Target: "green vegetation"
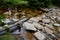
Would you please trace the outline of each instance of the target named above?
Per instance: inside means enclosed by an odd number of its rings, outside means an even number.
[[[3,35],[5,36],[0,36],[0,40],[15,40],[15,38],[11,35]]]
[[[53,5],[55,5],[59,7],[60,7],[60,0],[52,0]]]
[[[49,7],[51,4],[51,0],[29,0],[29,5],[34,8],[35,7],[36,8],[45,7]]]
[[[1,21],[4,20],[4,16],[2,15],[0,15],[0,25],[1,27],[4,23]]]
[[[16,7],[20,5],[27,5],[28,3],[28,1],[22,0],[3,0],[3,4],[4,2],[6,6],[9,7],[14,7],[12,6]]]
[[[2,0],[1,2],[0,0],[0,5],[4,5],[8,7],[13,7],[11,6],[17,7],[21,5],[22,5],[25,6],[23,5],[28,6],[34,8],[47,7],[49,7],[51,5],[56,5],[60,6],[60,0]]]

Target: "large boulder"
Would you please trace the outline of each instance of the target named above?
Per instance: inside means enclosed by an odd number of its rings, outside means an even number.
[[[34,25],[28,22],[24,22],[23,25],[23,26],[26,30],[30,30],[34,31],[38,30],[34,27]]]

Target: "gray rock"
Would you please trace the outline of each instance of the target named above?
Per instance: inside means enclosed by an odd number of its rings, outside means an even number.
[[[56,21],[59,23],[60,23],[60,17],[57,17]]]
[[[37,22],[39,21],[37,18],[33,17],[29,19],[30,21]]]
[[[35,18],[39,19],[37,20],[42,20],[41,16]]]
[[[56,23],[55,23],[52,25],[59,27],[60,25],[60,24]]]
[[[50,23],[52,21],[49,19],[43,19],[41,20],[45,23]]]
[[[9,19],[7,19],[1,22],[7,23],[10,23],[12,21]]]
[[[25,23],[24,21],[23,26],[26,30],[30,30],[35,31],[37,30],[34,26],[33,24],[26,22]]]
[[[58,30],[60,33],[60,26]]]
[[[20,19],[14,18],[11,19],[15,22],[19,20]]]
[[[53,14],[49,12],[49,13],[46,14],[46,16],[51,16]]]
[[[57,12],[57,15],[60,16],[60,12]]]
[[[58,37],[60,38],[60,33],[56,34],[57,36]]]
[[[54,24],[54,21],[51,20],[51,24]]]
[[[45,27],[45,31],[49,34],[53,34],[55,32],[47,27]]]
[[[56,16],[51,16],[50,15],[51,19],[56,19],[58,17]]]
[[[3,31],[5,29],[2,27],[0,27],[0,31]]]
[[[9,12],[4,12],[4,14],[9,14]]]
[[[47,18],[45,14],[40,17],[43,19]]]
[[[44,27],[38,23],[34,22],[33,25],[38,29],[44,29]]]
[[[39,31],[39,32],[34,33],[34,36],[39,40],[44,40],[46,38],[44,34],[43,33]]]
[[[11,15],[11,10],[10,10],[6,12],[4,12],[4,14]]]
[[[52,15],[55,16],[58,14],[56,12],[52,12]]]
[[[54,26],[53,25],[45,24],[45,26],[49,28],[54,30]]]
[[[53,27],[57,30],[56,31],[60,32],[60,24],[55,23],[54,26],[56,27]]]

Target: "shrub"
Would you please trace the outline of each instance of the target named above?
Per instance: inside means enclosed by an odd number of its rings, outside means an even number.
[[[52,0],[28,0],[29,2],[30,7],[37,7],[35,8],[44,7],[48,7],[52,4]]]

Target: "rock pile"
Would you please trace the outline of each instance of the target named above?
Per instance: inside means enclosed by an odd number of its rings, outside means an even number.
[[[28,32],[34,31],[36,31],[32,33],[34,37],[36,37],[37,40],[60,40],[60,35],[59,37],[60,33],[60,11],[56,8],[53,9],[52,7],[51,9],[47,9],[49,10],[48,13],[44,13],[44,15],[40,16],[33,17],[28,20],[28,21],[23,23],[23,28],[24,26],[26,30],[31,30]]]
[[[50,9],[44,9],[48,11],[48,12],[43,14],[43,15],[38,15],[38,16],[30,18],[28,21],[25,22],[24,20],[24,23],[22,25],[24,29],[23,32],[25,32],[27,34],[27,36],[30,36],[30,37],[28,37],[29,38],[29,40],[60,40],[60,9],[59,8],[50,8]],[[0,27],[0,30],[4,30],[2,27]],[[5,20],[5,23],[10,22],[10,21],[8,21],[6,22]],[[22,35],[25,35],[24,33],[21,33]],[[35,38],[31,39],[32,36]],[[14,18],[13,21],[16,21]],[[28,40],[27,38],[26,39]],[[31,35],[33,35],[31,36]],[[26,38],[24,37],[24,38]],[[24,13],[23,13],[24,14]],[[7,19],[8,20],[8,19]],[[21,31],[22,31],[22,30]],[[26,32],[25,31],[26,31]],[[28,31],[28,32],[27,31]]]

